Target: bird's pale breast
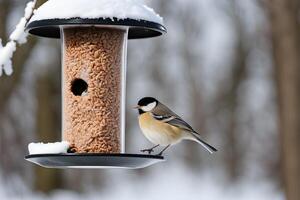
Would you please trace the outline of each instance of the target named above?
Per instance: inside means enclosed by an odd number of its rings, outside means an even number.
[[[180,142],[181,139],[183,139],[183,133],[179,128],[175,127],[163,122],[161,122],[153,118],[150,113],[145,113],[139,116],[139,124],[142,131],[145,136],[148,140],[154,144],[165,145],[174,144]]]

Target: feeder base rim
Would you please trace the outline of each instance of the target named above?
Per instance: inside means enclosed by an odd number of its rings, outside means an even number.
[[[150,166],[159,162],[165,161],[163,156],[156,155],[140,154],[129,154],[125,153],[117,154],[92,153],[91,153],[68,153],[64,154],[36,154],[24,156],[26,160],[33,163],[46,168],[53,168],[66,169],[70,168],[81,169],[93,169],[114,168],[131,169],[135,169],[144,168]]]

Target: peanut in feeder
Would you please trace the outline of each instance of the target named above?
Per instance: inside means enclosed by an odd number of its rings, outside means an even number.
[[[125,154],[125,146],[124,142],[125,132],[126,63],[127,57],[127,39],[149,38],[159,36],[166,32],[162,19],[153,10],[134,0],[49,0],[38,9],[27,26],[29,33],[39,36],[53,38],[61,38],[62,46],[62,69],[63,123],[62,138],[69,143],[71,152],[77,154],[43,155],[29,155],[27,159],[40,165],[47,167],[123,167],[134,168],[145,167],[163,159],[158,156],[131,154]],[[99,161],[94,161],[95,155]]]

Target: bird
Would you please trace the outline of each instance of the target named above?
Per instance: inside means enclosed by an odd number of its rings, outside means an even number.
[[[152,143],[156,145],[151,148],[141,150],[141,152],[147,152],[150,154],[155,151],[153,150],[160,146],[164,146],[163,150],[159,153],[157,155],[161,156],[170,146],[178,143],[184,140],[191,140],[196,142],[203,146],[209,153],[213,153],[217,151],[217,149],[209,144],[202,140],[199,133],[194,130],[190,125],[166,106],[156,99],[152,97],[144,97],[138,101],[138,105],[133,108],[138,110],[138,120],[140,128],[145,137]]]

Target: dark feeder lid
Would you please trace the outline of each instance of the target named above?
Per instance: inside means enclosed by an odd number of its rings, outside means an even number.
[[[164,157],[156,155],[138,154],[111,154],[89,153],[82,154],[78,153],[68,153],[64,154],[38,154],[25,156],[25,160],[47,168],[88,168],[86,169],[95,168],[116,168],[135,169],[147,167],[156,163],[164,161]],[[63,18],[31,20],[26,27],[26,30],[31,34],[38,36],[52,38],[60,38],[60,26],[76,26],[81,25],[119,27],[129,27],[128,39],[136,39],[156,37],[161,35],[167,32],[165,27],[161,24],[153,21],[130,19],[132,18],[119,19],[115,17],[111,18],[105,18],[101,17],[97,18],[84,18],[75,17],[71,18]],[[42,7],[47,7],[46,3]],[[38,12],[34,13],[38,15]]]
[[[27,24],[26,29],[31,34],[43,37],[56,38],[60,38],[60,26],[69,26],[92,25],[115,27],[129,27],[128,39],[132,39],[147,38],[159,36],[166,32],[166,29],[163,25],[163,19],[152,9],[146,6],[142,2],[131,0],[124,1],[114,0],[89,0],[91,1],[83,0],[48,0],[35,11],[29,23]]]
[[[99,25],[104,26],[106,25],[112,27],[116,26],[117,27],[129,27],[128,39],[136,39],[156,37],[161,35],[167,31],[164,26],[155,22],[148,21],[144,20],[140,20],[125,18],[127,19],[122,19],[112,18],[114,19],[106,18],[91,19],[73,18],[68,19],[48,19],[30,22],[25,29],[31,34],[38,36],[52,38],[60,38],[60,26],[65,26],[88,25]]]

